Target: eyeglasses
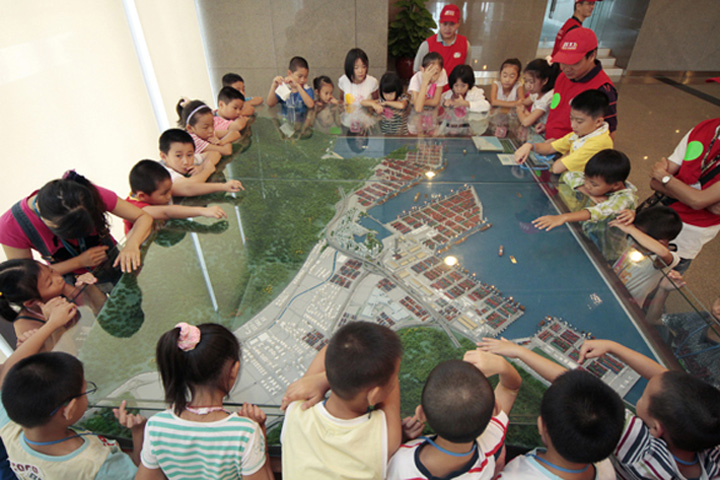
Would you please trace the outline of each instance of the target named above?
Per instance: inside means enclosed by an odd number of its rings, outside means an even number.
[[[96,392],[98,388],[94,382],[88,381],[86,386],[88,387],[85,392],[72,396],[67,399],[60,405],[52,411],[49,415],[51,417],[55,415],[60,409],[68,405],[71,400],[81,397],[85,395],[90,395]]]

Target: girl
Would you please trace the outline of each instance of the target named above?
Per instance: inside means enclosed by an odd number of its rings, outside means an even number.
[[[14,259],[0,263],[0,316],[13,323],[14,332],[18,339],[22,339],[27,333],[40,327],[46,322],[47,316],[45,305],[54,298],[62,296],[72,300],[78,287],[93,284],[97,281],[93,275],[88,273],[79,276],[74,287],[66,283],[61,275],[52,268],[31,259]]]
[[[369,99],[362,102],[363,106],[373,108],[380,117],[380,127],[381,133],[388,135],[407,135],[407,108],[409,101],[407,96],[403,94],[402,82],[396,74],[392,72],[387,72],[381,77],[379,90],[380,94],[378,100]]]
[[[201,154],[203,160],[211,161],[215,166],[218,162],[221,155],[232,155],[232,147],[231,143],[241,137],[238,131],[229,131],[223,139],[218,139],[214,130],[214,121],[212,109],[203,102],[199,100],[190,100],[183,98],[177,103],[176,110],[179,116],[178,125],[186,130],[192,137],[195,143],[196,151],[196,155]],[[201,163],[199,158],[196,157],[196,164]],[[217,152],[214,156],[211,152]]]
[[[318,109],[321,109],[328,105],[336,105],[340,102],[333,96],[334,86],[330,78],[324,75],[315,78],[313,81],[313,85],[315,92],[315,103]]]
[[[378,82],[376,78],[367,74],[369,66],[368,58],[366,54],[362,49],[355,48],[350,50],[346,56],[344,69],[345,73],[338,81],[338,85],[340,90],[340,97],[346,106],[346,113],[353,113],[364,99],[378,99]]]
[[[491,90],[491,105],[498,107],[514,107],[520,104],[525,95],[523,88],[518,82],[522,68],[520,61],[515,58],[504,60],[501,66],[500,77],[500,81],[494,81]]]
[[[273,478],[265,451],[264,412],[254,405],[244,404],[239,413],[226,412],[222,403],[234,386],[240,367],[240,343],[229,330],[218,324],[189,325],[183,322],[164,334],[157,343],[156,358],[165,394],[165,400],[172,408],[151,417],[147,424],[137,479],[190,477],[259,479],[268,480]],[[186,461],[192,457],[192,464]]]
[[[528,95],[516,109],[518,118],[523,126],[528,127],[534,124],[545,124],[554,92],[554,84],[559,72],[559,64],[549,65],[545,59],[535,59],[526,66],[524,73],[524,82]],[[530,110],[525,109],[530,105]]]
[[[490,107],[489,103],[485,98],[483,90],[475,86],[475,78],[474,73],[471,67],[467,65],[458,65],[452,71],[449,77],[449,84],[452,90],[449,90],[442,95],[442,105],[447,109],[455,109],[456,116],[464,116],[466,112],[476,112],[480,113],[489,111]]]
[[[36,250],[62,275],[72,272],[82,273],[105,262],[109,253],[114,253],[116,243],[108,231],[107,211],[134,224],[127,236],[124,248],[118,252],[112,266],[120,266],[122,272],[130,272],[141,266],[140,245],[149,234],[153,223],[152,217],[137,207],[119,198],[112,191],[96,186],[73,171],[68,171],[62,179],[50,182],[17,203],[0,218],[0,242],[8,259],[32,258],[31,248]],[[118,280],[111,269],[101,274],[96,274],[100,282]]]

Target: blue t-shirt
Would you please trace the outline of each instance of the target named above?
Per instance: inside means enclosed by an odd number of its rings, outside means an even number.
[[[306,112],[307,108],[299,92],[292,92],[286,101],[284,101],[276,94],[277,97],[282,106],[282,113],[285,115],[292,111],[302,114]],[[314,93],[312,88],[308,85],[304,85],[303,88],[310,98],[314,100]]]

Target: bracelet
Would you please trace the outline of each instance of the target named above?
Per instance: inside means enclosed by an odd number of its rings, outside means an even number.
[[[535,149],[535,145],[534,143],[530,143],[531,147],[531,151],[533,151],[534,153]]]

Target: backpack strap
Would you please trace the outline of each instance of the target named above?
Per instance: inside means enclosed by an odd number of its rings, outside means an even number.
[[[23,231],[30,242],[46,261],[53,263],[53,259],[46,244],[33,224],[21,207],[21,202],[26,200],[20,200],[11,207],[11,213]]]

